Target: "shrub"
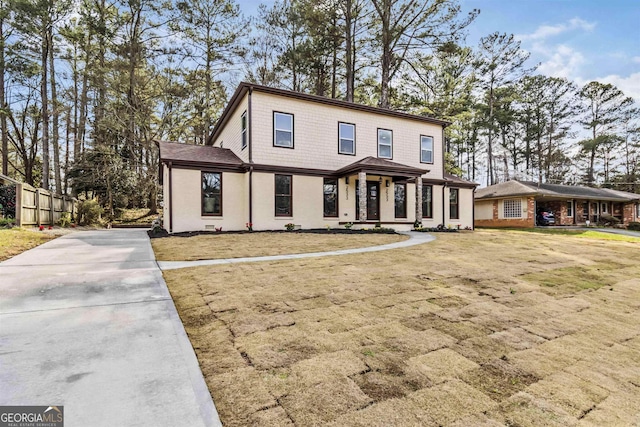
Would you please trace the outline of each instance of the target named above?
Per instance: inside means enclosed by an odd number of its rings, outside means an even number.
[[[85,225],[93,225],[99,222],[101,216],[103,212],[103,210],[95,199],[83,201],[78,204],[78,223]]]
[[[0,228],[11,228],[15,226],[15,219],[11,218],[0,218]]]
[[[351,222],[347,222],[349,223],[344,224],[345,229],[349,230],[353,227],[353,223]]]
[[[63,212],[58,222],[58,226],[65,228],[69,227],[71,223],[71,218],[69,213],[67,212]]]
[[[16,214],[16,185],[0,185],[0,214],[7,218],[15,218]]]
[[[630,222],[627,227],[628,230],[639,231],[640,231],[640,222]]]
[[[295,227],[295,224],[291,223],[287,223],[286,225],[285,223],[285,227],[287,231],[293,231]]]

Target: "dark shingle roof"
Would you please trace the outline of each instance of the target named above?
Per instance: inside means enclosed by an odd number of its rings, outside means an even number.
[[[220,166],[224,166],[241,169],[244,165],[243,161],[234,154],[231,150],[217,147],[194,145],[169,142],[159,142],[158,144],[160,151],[160,161],[171,161],[172,163],[186,165],[191,164]]]
[[[444,174],[444,178],[445,180],[449,185],[463,187],[476,187],[480,184],[470,181],[466,180],[446,172]]]
[[[355,172],[363,171],[369,173],[382,173],[415,176],[419,176],[428,172],[428,170],[418,168],[394,162],[389,160],[377,158],[369,156],[355,162],[340,169],[336,173],[337,175],[342,176]]]
[[[530,195],[537,196],[565,198],[578,198],[617,201],[627,201],[640,200],[640,194],[626,192],[608,189],[556,184],[540,184],[530,181],[522,181],[512,180],[477,190],[475,199],[487,199],[500,198],[512,196],[526,196]]]

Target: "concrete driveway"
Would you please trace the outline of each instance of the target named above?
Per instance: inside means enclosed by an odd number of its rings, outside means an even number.
[[[75,232],[44,244],[0,264],[0,405],[64,405],[65,426],[218,426],[220,422],[195,356],[156,262],[146,232],[141,230],[106,230]]]

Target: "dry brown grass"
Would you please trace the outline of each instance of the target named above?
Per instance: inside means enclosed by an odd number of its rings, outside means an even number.
[[[381,245],[406,240],[408,236],[391,234],[350,234],[346,235],[336,234],[284,233],[260,233],[241,234],[209,234],[186,237],[170,237],[151,240],[158,261],[183,261],[251,257],[320,252]]]
[[[195,351],[224,425],[262,425],[465,426],[632,425],[640,423],[640,326],[640,244],[504,231],[479,231],[472,234],[441,234],[434,243],[377,253],[310,259],[205,267],[168,271],[164,274]]]
[[[11,229],[0,229],[0,261],[3,261],[55,238],[58,236],[52,233],[26,230],[21,228],[13,228]]]

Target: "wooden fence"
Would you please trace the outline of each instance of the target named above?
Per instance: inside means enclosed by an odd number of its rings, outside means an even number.
[[[47,190],[33,187],[24,183],[16,183],[16,226],[43,225],[56,225],[64,213],[69,213],[71,218],[75,218],[77,211],[77,200],[66,196],[57,195]]]

